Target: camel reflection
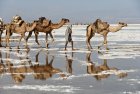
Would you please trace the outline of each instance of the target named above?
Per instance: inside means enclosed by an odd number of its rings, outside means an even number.
[[[53,77],[51,76],[57,73],[61,72],[61,70],[57,68],[54,68],[52,64],[54,60],[54,56],[53,55],[49,63],[48,58],[48,53],[46,56],[46,64],[44,65],[39,65],[39,63],[33,66],[32,64],[30,68],[33,70],[34,74],[33,74],[35,79],[45,80],[51,77]],[[36,62],[40,62],[38,60],[39,53],[37,53],[36,58]]]
[[[25,61],[28,62],[29,65],[26,65],[28,64],[24,62],[24,64],[21,60],[20,64],[16,65],[13,64],[10,59],[10,52],[7,52],[6,55],[6,63],[5,61],[7,68],[5,68],[6,73],[10,74],[15,83],[18,84],[22,82],[23,82],[23,81],[28,74],[33,75],[34,79],[46,80],[47,79],[51,77],[55,74],[61,72],[61,70],[57,68],[54,68],[53,65],[54,57],[53,55],[50,61],[47,59],[49,59],[48,56],[49,58],[48,54],[44,54],[46,55],[46,60],[45,60],[46,62],[45,63],[47,64],[41,65],[39,63],[34,65],[32,64],[31,60]],[[35,59],[36,60],[34,61],[39,62],[39,55],[40,51],[36,54]],[[24,58],[22,57],[20,57],[19,56],[20,60],[26,59],[28,58],[29,60],[28,56]],[[28,51],[26,51],[28,54],[29,49]]]
[[[2,58],[2,54],[0,50],[0,75],[4,73],[5,66],[3,61]]]
[[[16,82],[14,83],[18,83],[17,84],[22,82],[23,80],[24,78],[25,80],[25,74],[24,74],[27,70],[28,69],[24,66],[19,67],[14,65],[11,61],[10,58],[11,60],[10,55],[10,51],[7,51],[6,54],[6,63],[5,61],[7,68],[6,69],[6,73],[9,73],[14,81]],[[21,59],[21,58],[20,57],[20,59]]]
[[[86,60],[88,64],[87,67],[87,72],[88,74],[92,74],[95,78],[97,80],[101,80],[105,78],[107,78],[111,75],[108,73],[102,73],[106,71],[111,71],[111,70],[116,72],[120,70],[114,67],[112,68],[108,66],[107,61],[105,58],[104,61],[102,65],[97,66],[92,62],[90,56],[91,58],[91,53],[87,53],[86,56]],[[127,75],[127,73],[123,72],[118,72],[116,75],[120,78],[126,77]]]

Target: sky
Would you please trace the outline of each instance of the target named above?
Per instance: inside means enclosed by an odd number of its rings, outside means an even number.
[[[140,0],[0,0],[0,17],[4,19],[5,22],[10,22],[13,16],[17,14],[18,15],[19,15],[26,21],[31,21],[36,20],[40,17],[42,16],[52,20],[54,22],[58,22],[63,18],[65,18],[70,19],[71,23],[90,23],[94,22],[97,18],[99,18],[110,23],[116,23],[120,21],[126,22],[129,23],[140,23]]]

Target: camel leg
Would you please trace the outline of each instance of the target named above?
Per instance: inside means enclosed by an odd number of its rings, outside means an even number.
[[[90,49],[90,45],[89,42],[90,44],[90,39],[88,38],[86,38],[86,43],[89,51]]]
[[[48,33],[46,33],[46,47],[47,49],[49,45],[48,40]]]
[[[36,54],[36,63],[39,64],[39,63],[38,60],[39,62],[38,58],[40,51]]]
[[[35,34],[35,42],[41,47],[40,43],[38,41],[38,35],[39,33],[38,32],[34,32]]]
[[[90,49],[92,49],[92,47],[90,41],[91,37],[89,40]]]
[[[104,41],[103,44],[107,45],[107,35],[102,36],[104,37]]]
[[[32,33],[33,32],[29,32],[29,33],[26,39],[26,42],[28,42],[28,39],[31,37]]]
[[[88,30],[86,34],[86,42],[88,49],[88,50],[92,49],[92,47],[90,43],[91,38],[94,37],[95,33],[94,31],[90,30]]]
[[[23,36],[25,43],[25,48],[29,47],[28,46],[25,36],[25,34],[23,34]]]
[[[54,56],[52,56],[52,58],[50,62],[49,61],[49,65],[51,65],[51,67],[54,60]]]
[[[107,46],[107,35],[104,35],[104,40],[103,45],[105,45],[106,50],[110,50],[109,49]]]
[[[52,40],[53,42],[54,40],[52,33],[50,32],[49,34]]]
[[[2,47],[1,40],[1,38],[3,31],[0,31],[0,47]]]
[[[21,36],[19,40],[18,47],[18,49],[21,41],[24,36],[22,33]]]
[[[93,36],[94,38],[95,32],[92,32],[92,33],[89,39],[89,43],[91,50],[92,48],[92,47],[90,43],[90,40]]]
[[[90,39],[93,37],[87,37],[86,41],[88,49],[88,50],[92,49],[92,47],[90,43]]]
[[[6,47],[9,47],[10,49],[10,35],[13,35],[9,33],[11,32],[6,30],[6,38],[5,36]]]

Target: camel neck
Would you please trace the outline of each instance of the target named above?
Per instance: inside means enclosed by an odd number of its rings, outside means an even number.
[[[64,25],[64,21],[61,21],[61,22],[54,24],[52,22],[51,26],[53,29],[57,29],[63,26]]]

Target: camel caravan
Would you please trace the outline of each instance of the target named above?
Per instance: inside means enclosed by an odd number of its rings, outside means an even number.
[[[35,42],[41,47],[40,43],[38,42],[38,38],[39,32],[45,33],[46,34],[45,38],[46,42],[46,47],[47,49],[49,45],[48,40],[48,35],[50,35],[52,42],[54,41],[53,34],[52,36],[52,32],[54,29],[58,29],[60,28],[64,25],[68,24],[71,21],[68,19],[62,18],[60,22],[58,23],[52,23],[52,21],[48,19],[44,18],[46,17],[41,17],[37,20],[35,20],[31,23],[26,23],[20,16],[16,15],[16,17],[15,15],[10,23],[4,24],[2,18],[0,18],[0,47],[2,47],[2,43],[1,45],[2,39],[1,41],[2,34],[5,30],[5,37],[6,47],[9,47],[10,49],[10,35],[11,37],[13,33],[20,34],[20,36],[18,46],[18,48],[23,37],[25,43],[26,48],[28,45],[27,43],[29,38],[33,35],[31,34],[34,33],[35,35]],[[112,26],[106,22],[101,21],[103,20],[98,19],[93,23],[91,23],[91,24],[87,26],[86,31],[86,41],[87,49],[90,50],[92,49],[92,47],[90,43],[91,38],[94,37],[95,33],[102,35],[104,39],[103,44],[106,45],[107,43],[107,34],[110,32],[116,32],[122,29],[122,28],[127,26],[127,24],[122,22],[119,22],[117,26]],[[73,46],[72,35],[72,24],[70,30],[68,25],[67,31],[66,29],[67,34],[65,34],[66,40],[65,49],[63,50],[67,50],[66,47],[69,41],[72,45],[72,50],[74,50]],[[29,32],[28,36],[25,36],[26,31],[27,32]]]

